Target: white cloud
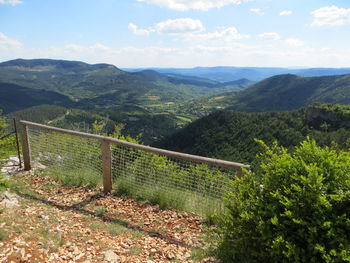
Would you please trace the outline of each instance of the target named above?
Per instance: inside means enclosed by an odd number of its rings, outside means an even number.
[[[0,47],[4,47],[8,48],[13,47],[20,47],[22,44],[18,41],[10,38],[4,34],[0,32]]]
[[[165,35],[175,36],[177,40],[192,41],[223,41],[228,42],[245,38],[249,38],[249,35],[240,34],[235,27],[219,27],[218,30],[210,32],[205,32],[206,28],[205,27],[200,20],[197,20],[189,18],[181,18],[177,19],[171,19],[157,23],[152,27],[145,29],[139,29],[137,25],[130,23],[128,27],[130,31],[134,34],[139,35],[148,35],[152,32]]]
[[[189,34],[183,35],[183,39],[186,41],[202,41],[220,41],[229,42],[246,38],[249,38],[249,35],[240,34],[238,31],[235,27],[223,27],[218,30],[213,32],[203,33]]]
[[[156,32],[160,34],[179,35],[184,34],[204,31],[206,29],[205,28],[201,21],[189,18],[180,18],[176,19],[171,19],[157,23],[152,27],[145,29],[139,29],[137,25],[130,23],[128,27],[131,32],[136,35],[148,35],[153,32]]]
[[[247,1],[245,0],[137,0],[135,1],[141,2],[145,2],[156,5],[160,7],[165,8],[181,11],[194,10],[202,10],[204,11],[215,8],[220,8],[230,4],[239,4],[243,1]]]
[[[285,40],[286,44],[293,47],[299,47],[303,46],[303,42],[301,40],[293,38],[289,38]]]
[[[22,1],[18,0],[0,0],[0,4],[3,4],[14,5],[12,6],[23,3]]]
[[[289,16],[293,14],[293,11],[289,10],[286,10],[282,11],[278,14],[281,16]]]
[[[281,37],[278,33],[274,32],[264,32],[266,33],[262,33],[257,36],[258,39],[267,40],[277,40],[281,39]]]
[[[264,16],[264,11],[263,13],[262,9],[258,8],[251,8],[250,11],[257,14],[262,16],[263,14]]]
[[[138,26],[132,23],[129,23],[128,28],[133,34],[138,35],[149,35],[150,33],[151,32],[155,30],[150,29],[139,29]]]
[[[311,14],[313,15],[314,19],[311,25],[314,26],[339,26],[344,25],[350,23],[350,8],[343,8],[332,5],[334,6],[329,6],[323,7],[313,11]]]
[[[162,34],[180,34],[194,32],[200,32],[205,30],[205,28],[200,20],[197,20],[189,18],[181,18],[177,19],[171,19],[158,23],[154,26],[155,31]]]

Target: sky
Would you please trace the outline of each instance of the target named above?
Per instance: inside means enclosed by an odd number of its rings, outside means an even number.
[[[119,67],[172,67],[183,68],[201,66],[295,67],[350,67],[350,0],[130,0],[0,0],[0,62],[18,58],[45,58],[83,61],[89,63],[109,63]]]

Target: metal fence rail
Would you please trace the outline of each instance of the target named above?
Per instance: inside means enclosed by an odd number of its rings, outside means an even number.
[[[205,213],[221,209],[222,198],[230,185],[230,181],[243,174],[242,168],[249,169],[249,165],[169,151],[119,140],[113,138],[74,131],[62,129],[25,121],[21,121],[23,153],[25,169],[30,170],[33,162],[37,162],[46,167],[49,173],[64,176],[69,180],[69,178],[94,179],[98,182],[103,182],[104,192],[112,191],[112,181],[114,187],[118,192],[160,203],[165,202],[173,206],[201,213]]]

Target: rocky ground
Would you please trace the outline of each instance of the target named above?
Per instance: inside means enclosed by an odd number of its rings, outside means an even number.
[[[209,230],[203,223],[203,219],[193,214],[171,210],[162,210],[157,206],[142,203],[118,196],[101,193],[100,189],[90,190],[83,188],[70,188],[61,186],[38,170],[34,172],[19,172],[13,175],[10,181],[16,181],[15,185],[11,187],[18,194],[5,197],[9,193],[2,193],[0,200],[0,262],[149,262],[215,262],[214,258],[203,258],[202,249],[208,246],[204,241],[205,232]],[[11,207],[5,207],[5,200],[16,198],[19,202]]]

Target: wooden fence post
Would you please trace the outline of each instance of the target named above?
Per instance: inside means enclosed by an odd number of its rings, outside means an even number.
[[[103,171],[103,191],[106,193],[110,192],[112,189],[112,166],[111,153],[110,142],[106,140],[101,140],[102,163]]]
[[[21,132],[22,144],[22,148],[24,164],[24,169],[28,171],[31,170],[31,154],[29,138],[28,133],[28,128],[26,124],[21,123]]]

